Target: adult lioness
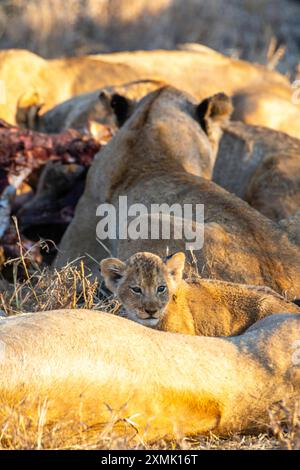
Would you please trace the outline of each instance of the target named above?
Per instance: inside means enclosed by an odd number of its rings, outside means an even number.
[[[41,98],[36,92],[30,91],[21,96],[18,102],[16,117],[17,124],[22,127],[48,133],[58,133],[69,128],[73,128],[82,131],[89,130],[89,126],[94,123],[99,123],[108,125],[114,130],[118,128],[124,121],[127,117],[126,112],[122,119],[117,120],[113,111],[114,101],[114,95],[125,95],[127,102],[132,102],[131,108],[144,96],[165,84],[161,81],[155,80],[136,80],[121,85],[109,86],[90,92],[75,96],[49,110],[43,114],[39,114]]]
[[[287,406],[295,395],[299,395],[300,375],[297,342],[300,332],[300,315],[275,315],[261,320],[240,336],[225,338],[196,337],[155,331],[114,315],[88,310],[61,310],[18,315],[0,321],[0,421],[3,432],[8,429],[14,417],[30,417],[30,428],[40,432],[42,424],[45,433],[48,425],[62,425],[62,440],[67,432],[66,427],[70,422],[80,437],[94,431],[98,436],[106,423],[115,423],[115,431],[122,435],[127,421],[129,428],[127,432],[149,441],[162,437],[175,438],[179,432],[180,436],[212,432],[219,434],[265,428],[268,423],[268,410],[272,403],[285,399]],[[83,434],[77,432],[84,425]],[[21,425],[14,423],[14,430]]]
[[[43,86],[44,86],[43,80],[39,79],[38,76],[41,70],[46,67],[47,61],[30,51],[12,49],[14,50],[1,50],[0,53],[0,110],[0,118],[4,119],[9,122],[13,123],[15,119],[16,105],[17,100],[20,94],[24,93],[27,89],[33,89],[37,87],[44,92]]]
[[[286,291],[289,298],[300,297],[300,249],[289,240],[286,233],[241,200],[203,177],[208,175],[214,153],[211,144],[217,141],[221,133],[220,123],[227,119],[230,106],[223,95],[204,100],[200,105],[187,95],[172,87],[164,87],[144,98],[133,114],[109,143],[96,157],[88,174],[85,191],[77,207],[75,216],[62,241],[56,264],[60,265],[87,253],[97,260],[107,257],[107,251],[96,241],[96,227],[99,220],[95,214],[100,203],[112,203],[118,211],[119,195],[126,195],[128,204],[143,203],[150,213],[151,205],[165,203],[171,206],[175,202],[182,204],[204,204],[205,214],[205,242],[202,250],[195,252],[199,272],[208,277],[249,284],[266,285],[281,293]],[[185,250],[184,240],[155,240],[151,238],[147,240],[104,241],[111,253],[125,259],[138,251],[148,251],[164,256],[169,245],[171,252]],[[93,270],[97,272],[97,265],[88,258],[87,262]],[[122,113],[124,109],[124,100],[122,100]],[[117,103],[114,111],[118,113]]]
[[[147,78],[143,73],[125,64],[114,64],[90,57],[79,57],[50,60],[46,60],[26,50],[6,50],[0,52],[0,79],[2,83],[0,91],[0,117],[11,123],[15,123],[16,113],[19,99],[23,94],[22,106],[19,110],[24,120],[27,112],[35,115],[43,105],[43,112],[63,101],[70,98],[76,94],[90,91],[103,86],[118,84],[133,80]]]
[[[122,305],[124,314],[127,318],[145,325],[164,331],[196,335],[213,336],[229,336],[239,334],[257,321],[269,315],[282,312],[291,313],[300,313],[300,308],[289,302],[267,287],[251,286],[201,278],[185,281],[182,276],[184,271],[185,257],[184,253],[177,253],[163,260],[154,254],[142,252],[134,255],[125,262],[115,258],[110,258],[100,261],[101,273],[107,286],[116,296]]]

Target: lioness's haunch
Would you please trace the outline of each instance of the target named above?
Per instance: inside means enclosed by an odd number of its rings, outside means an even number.
[[[143,203],[149,214],[144,216],[145,227],[151,227],[152,220],[151,211],[152,204],[172,206],[176,201],[182,209],[185,204],[204,204],[204,248],[194,252],[198,270],[204,277],[248,284],[267,285],[281,294],[286,293],[289,299],[300,298],[300,249],[288,237],[286,232],[278,227],[243,201],[208,180],[223,122],[227,121],[231,108],[228,98],[221,94],[197,103],[189,96],[171,87],[164,87],[144,98],[113,139],[96,156],[87,176],[85,191],[77,206],[74,218],[63,237],[56,263],[59,267],[87,253],[86,263],[98,274],[98,266],[92,259],[100,260],[107,257],[107,252],[96,239],[96,228],[99,221],[96,211],[99,204],[108,203],[115,205],[117,221],[119,216],[119,196],[127,196],[128,207],[136,203]],[[155,239],[148,233],[148,239],[104,240],[108,250],[115,256],[126,259],[138,251],[146,251],[165,256],[168,247],[172,252],[187,250],[185,240],[173,239]],[[124,112],[124,100],[115,103],[115,113]],[[196,221],[189,219],[190,224],[195,222],[195,230],[201,234],[201,224],[197,225]],[[181,229],[185,220],[181,218]]]
[[[251,126],[232,121],[227,124],[219,146],[218,153],[213,173],[213,181],[229,191],[234,193],[246,201],[261,213],[275,221],[292,216],[300,207],[300,140],[289,136],[282,132],[276,132],[270,129],[256,126]]]
[[[2,426],[6,426],[13,413],[30,417],[31,429],[47,429],[47,425],[70,420],[84,424],[86,433],[94,431],[99,433],[103,425],[112,420],[112,411],[121,419],[116,426],[116,432],[125,433],[121,418],[129,418],[144,440],[150,440],[165,436],[190,435],[211,432],[219,434],[262,428],[268,423],[268,409],[274,402],[285,399],[288,404],[299,391],[300,380],[299,355],[295,348],[300,336],[300,317],[296,315],[275,315],[260,321],[240,336],[225,338],[196,337],[155,331],[123,318],[101,312],[84,310],[62,310],[19,315],[0,321],[1,354],[0,369],[0,419]]]
[[[101,273],[107,286],[116,296],[122,305],[123,313],[129,319],[160,330],[179,333],[210,336],[228,336],[240,334],[258,320],[275,313],[300,313],[300,308],[292,303],[287,301],[269,288],[262,286],[252,286],[198,278],[186,281],[182,277],[184,269],[185,259],[184,253],[178,253],[163,259],[151,253],[142,252],[134,255],[125,262],[115,258],[108,258],[101,261]]]

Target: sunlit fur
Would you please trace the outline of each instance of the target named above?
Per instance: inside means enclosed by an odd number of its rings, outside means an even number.
[[[300,382],[299,357],[296,346],[300,336],[300,317],[296,315],[275,315],[262,320],[240,336],[225,338],[215,338],[167,333],[147,328],[126,319],[97,311],[81,310],[60,310],[19,315],[0,321],[1,360],[0,365],[0,424],[5,426],[11,410],[16,407],[26,416],[30,417],[31,429],[43,427],[45,433],[48,425],[65,420],[80,420],[87,433],[94,429],[99,433],[104,424],[111,421],[112,413],[120,418],[116,426],[116,432],[124,433],[123,418],[132,422],[142,439],[150,441],[160,437],[174,437],[212,432],[219,434],[263,428],[268,422],[268,409],[272,403],[284,399],[288,403],[299,391]]]
[[[44,105],[42,112],[78,94],[93,91],[109,84],[113,85],[146,78],[160,80],[168,83],[190,93],[199,100],[222,90],[233,97],[235,106],[235,119],[256,125],[261,125],[286,132],[295,137],[299,137],[299,109],[291,100],[293,91],[287,77],[259,65],[249,63],[226,56],[204,46],[199,46],[197,51],[172,51],[160,50],[103,54],[51,60],[47,61],[29,51],[17,50],[0,51],[0,76],[6,82],[7,92],[7,103],[0,106],[0,116],[14,123],[18,99],[23,94],[33,90],[39,94],[40,100]],[[29,122],[26,116],[27,110],[31,115],[32,111],[21,103],[18,110],[23,122]]]

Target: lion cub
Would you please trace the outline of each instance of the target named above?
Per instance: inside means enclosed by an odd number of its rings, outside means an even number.
[[[180,252],[163,259],[151,253],[141,252],[130,257],[125,263],[115,257],[102,260],[100,267],[106,286],[112,291],[121,303],[126,317],[145,326],[167,331],[194,335],[217,336],[227,336],[240,334],[259,319],[275,313],[300,313],[300,308],[294,304],[286,301],[278,294],[268,287],[253,286],[199,278],[189,281],[182,280],[185,261],[185,254]]]

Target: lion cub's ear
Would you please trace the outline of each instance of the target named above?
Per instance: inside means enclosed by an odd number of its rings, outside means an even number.
[[[99,99],[107,104],[109,104],[115,114],[118,126],[121,127],[128,118],[129,118],[134,107],[134,102],[128,98],[124,96],[117,93],[112,94],[108,91],[102,90],[99,96]]]
[[[204,131],[209,135],[213,128],[215,124],[221,125],[228,121],[230,117],[233,110],[232,100],[224,93],[219,93],[205,99],[197,106],[196,111],[197,116]]]
[[[176,284],[179,283],[182,279],[183,272],[185,264],[185,255],[183,252],[179,252],[174,254],[167,257],[165,261],[166,266],[170,274],[173,278]]]
[[[120,260],[116,258],[108,258],[100,261],[100,270],[105,282],[106,286],[111,292],[116,293],[117,288],[119,282],[123,275],[126,268],[126,264]]]

